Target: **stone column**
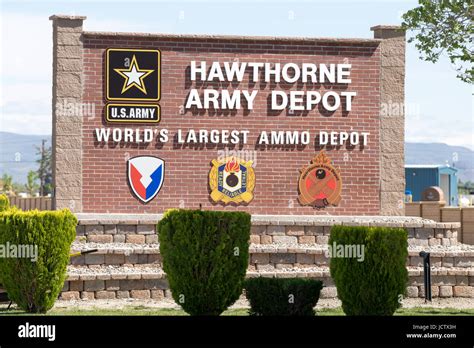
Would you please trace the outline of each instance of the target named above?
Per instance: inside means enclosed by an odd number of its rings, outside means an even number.
[[[371,28],[375,39],[382,39],[380,46],[381,53],[380,118],[380,162],[381,178],[380,189],[381,215],[404,215],[404,201],[405,181],[404,158],[404,99],[405,61],[405,32],[398,26],[376,26]]]
[[[83,51],[82,28],[83,20],[87,17],[81,16],[54,15],[49,18],[53,23],[53,83],[52,104],[53,116],[52,143],[53,199],[53,209],[69,208],[73,212],[82,212],[82,114],[83,70]]]

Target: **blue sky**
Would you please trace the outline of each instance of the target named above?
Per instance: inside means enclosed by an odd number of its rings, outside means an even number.
[[[52,30],[48,17],[53,14],[86,15],[84,30],[209,34],[332,37],[351,37],[372,38],[370,27],[379,24],[401,24],[401,14],[417,5],[417,1],[353,1],[347,0],[301,1],[149,1],[1,1],[1,39],[0,130],[28,134],[51,134],[51,120]],[[446,58],[435,64],[419,60],[413,44],[408,44],[406,66],[406,102],[408,107],[406,121],[406,141],[429,142],[442,142],[452,145],[461,145],[474,149],[474,124],[472,86],[459,81],[454,70]]]

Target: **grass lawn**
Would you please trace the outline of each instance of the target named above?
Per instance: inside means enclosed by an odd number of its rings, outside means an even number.
[[[83,309],[78,309],[77,307],[65,308],[59,308],[49,311],[46,315],[52,316],[73,315],[85,316],[90,315],[94,315],[105,316],[109,315],[128,316],[183,316],[187,315],[183,310],[175,309],[167,309],[153,308],[142,306],[127,306],[121,309],[103,309],[99,308]],[[419,316],[440,315],[444,316],[467,315],[474,315],[474,309],[466,309],[444,308],[414,307],[416,308],[406,308],[400,309],[394,314],[400,316]],[[342,307],[331,309],[319,309],[316,315],[323,316],[343,316]],[[229,309],[222,314],[225,316],[244,316],[248,315],[247,309]],[[0,316],[7,315],[27,315],[27,313],[17,309],[6,310],[6,308],[0,308]]]

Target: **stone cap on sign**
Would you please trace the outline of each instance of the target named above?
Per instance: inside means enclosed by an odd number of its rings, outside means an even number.
[[[251,36],[229,35],[206,35],[184,34],[149,33],[117,32],[83,31],[84,36],[89,37],[103,38],[110,37],[134,37],[146,39],[182,40],[204,40],[227,41],[235,41],[246,42],[250,41],[259,42],[270,42],[313,43],[325,43],[341,45],[342,44],[376,46],[382,41],[377,39],[355,38],[331,38],[299,37],[275,36]]]
[[[59,19],[66,20],[84,20],[88,17],[86,16],[82,16],[68,15],[64,15],[58,14],[56,15],[51,15],[49,18],[49,20],[55,20]]]
[[[373,31],[378,30],[402,30],[402,26],[400,25],[377,25],[372,27],[369,29]]]
[[[296,215],[252,215],[252,225],[290,225],[313,226],[331,226],[335,225],[358,226],[402,227],[405,228],[438,228],[442,229],[453,228],[461,228],[460,222],[438,222],[419,217],[399,216],[344,216]],[[163,214],[105,214],[83,213],[76,213],[80,225],[98,225],[119,224],[130,225],[155,224],[162,218]]]
[[[78,225],[100,225],[115,224],[126,225],[149,224],[155,224],[162,218],[163,214],[113,214],[105,213],[101,214],[89,213],[75,213],[78,220]]]
[[[146,39],[183,40],[197,40],[236,41],[247,42],[251,41],[258,42],[266,42],[317,43],[339,44],[377,46],[381,41],[377,37],[372,39],[362,38],[331,38],[323,37],[319,38],[311,37],[263,36],[222,35],[205,35],[183,34],[148,33],[107,32],[93,31],[84,31],[83,34],[90,37],[134,37]],[[68,15],[56,14],[49,17],[50,20],[63,22],[72,21],[82,21],[86,19],[86,16],[74,15]],[[399,26],[381,26],[379,25],[371,28],[371,30],[377,29],[400,28]]]
[[[374,38],[377,39],[386,39],[400,37],[404,37],[406,32],[406,31],[402,26],[398,25],[377,25],[370,28],[374,33]]]

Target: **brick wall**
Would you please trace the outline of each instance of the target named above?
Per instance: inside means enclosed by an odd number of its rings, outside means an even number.
[[[107,47],[135,47],[160,49],[162,54],[162,96],[160,104],[162,111],[162,119],[158,127],[168,128],[172,134],[178,129],[250,129],[248,149],[253,150],[257,135],[263,130],[310,130],[313,135],[318,130],[335,131],[345,131],[351,129],[371,132],[371,142],[364,151],[349,150],[350,161],[343,161],[344,149],[330,151],[329,156],[340,166],[344,185],[341,206],[328,210],[334,214],[377,214],[379,210],[378,126],[379,76],[379,53],[376,45],[303,44],[256,42],[244,39],[240,42],[208,39],[182,40],[147,39],[130,36],[110,37],[86,35],[84,42],[84,68],[85,78],[84,101],[98,104],[96,118],[83,122],[84,141],[83,200],[84,212],[159,212],[179,205],[196,208],[200,202],[207,209],[221,209],[222,205],[214,205],[209,200],[208,177],[211,159],[217,158],[218,147],[192,148],[185,146],[176,149],[172,142],[165,143],[162,148],[102,148],[94,145],[94,128],[102,126],[104,73],[103,69],[104,52]],[[339,110],[329,117],[321,116],[317,109],[306,116],[268,115],[266,98],[271,86],[264,87],[257,96],[254,109],[247,115],[241,110],[230,116],[211,116],[208,112],[194,116],[190,110],[181,116],[179,110],[190,90],[186,80],[186,70],[191,60],[212,62],[233,60],[280,63],[292,62],[297,64],[314,62],[341,63],[349,56],[352,66],[350,89],[358,92],[351,112],[345,115]],[[314,147],[309,145],[305,148],[258,150],[257,156],[255,197],[248,207],[230,208],[261,213],[275,214],[288,213],[288,205],[293,205],[292,212],[299,214],[312,213],[315,209],[299,206],[296,200],[297,194],[298,169],[309,163],[315,153]],[[157,198],[146,205],[141,205],[131,193],[127,184],[125,158],[127,152],[130,156],[143,155],[156,155],[166,161],[166,171],[164,185]],[[249,80],[243,80],[239,87],[243,89],[249,85]]]
[[[381,121],[380,117],[381,65],[381,39],[280,39],[272,38],[152,35],[83,32],[81,40],[83,47],[83,89],[82,102],[95,104],[95,117],[84,117],[81,124],[82,144],[81,206],[83,212],[136,213],[159,213],[173,207],[196,208],[201,204],[204,209],[223,209],[223,205],[212,203],[209,197],[208,178],[211,160],[217,158],[222,145],[189,146],[169,142],[156,146],[154,142],[147,146],[129,145],[123,146],[111,144],[101,145],[95,141],[94,130],[98,127],[131,127],[118,124],[107,125],[104,120],[104,91],[105,64],[104,53],[107,48],[152,48],[161,50],[161,123],[147,127],[167,128],[172,136],[179,129],[245,129],[250,131],[248,144],[234,149],[255,150],[258,156],[255,169],[256,183],[253,200],[246,206],[227,205],[225,210],[243,210],[259,214],[299,214],[376,215],[381,212]],[[259,88],[254,109],[248,112],[241,110],[228,114],[205,112],[197,114],[188,110],[183,114],[179,114],[190,88],[197,87],[187,79],[190,61],[235,61],[283,63],[352,63],[351,82],[347,89],[357,92],[350,112],[342,112],[342,107],[328,117],[315,109],[306,114],[287,115],[287,110],[277,114],[267,112],[267,99],[272,89],[289,91],[302,87],[297,85],[251,83],[246,79],[233,88],[248,89]],[[338,147],[324,148],[336,167],[340,167],[343,184],[342,199],[338,207],[331,207],[321,211],[299,205],[297,186],[300,168],[307,165],[321,147],[315,147],[313,139],[308,146],[255,147],[258,134],[262,131],[281,130],[310,131],[312,137],[322,131],[349,131],[370,132],[368,147]],[[166,161],[164,184],[157,197],[146,205],[139,202],[132,193],[127,180],[126,159],[139,155],[155,155]],[[333,89],[340,92],[341,85],[304,85],[302,89]],[[207,86],[214,89],[220,85]],[[131,128],[146,128],[137,125]]]

